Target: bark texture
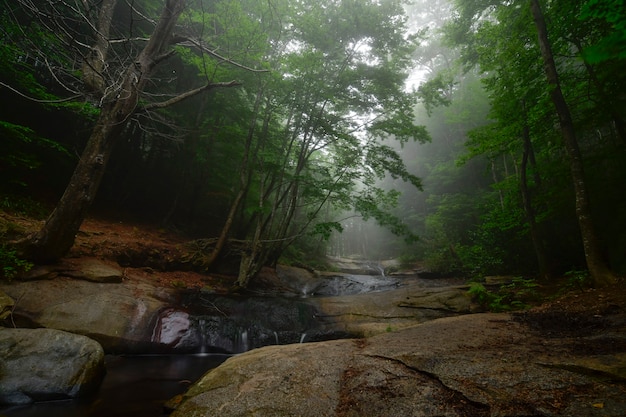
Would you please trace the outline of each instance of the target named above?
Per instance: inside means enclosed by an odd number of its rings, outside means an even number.
[[[530,7],[538,34],[538,40],[544,64],[544,68],[550,89],[551,98],[555,106],[557,113],[564,143],[569,159],[570,170],[575,192],[576,211],[584,249],[587,266],[596,286],[606,286],[616,283],[616,278],[610,270],[607,263],[602,254],[596,232],[591,215],[588,193],[585,178],[582,156],[579,147],[570,111],[561,89],[557,70],[548,36],[545,20],[538,0],[530,0]]]
[[[61,199],[41,230],[28,239],[22,246],[24,255],[37,262],[52,262],[65,255],[73,245],[75,237],[96,194],[115,144],[137,107],[139,97],[152,71],[157,64],[169,55],[168,49],[173,29],[185,5],[185,0],[167,0],[163,10],[149,41],[131,65],[127,68],[122,82],[112,95],[113,99],[104,101],[100,115],[68,185]]]
[[[524,210],[529,226],[530,234],[537,262],[540,277],[546,281],[549,277],[548,258],[546,253],[546,249],[537,223],[535,212],[532,202],[531,193],[529,188],[527,175],[529,158],[533,154],[532,146],[528,124],[525,121],[522,133],[523,145],[523,153],[520,170],[520,186]],[[527,117],[524,103],[522,102],[524,118]]]

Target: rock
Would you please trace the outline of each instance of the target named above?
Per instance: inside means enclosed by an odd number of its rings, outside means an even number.
[[[168,350],[183,352],[188,352],[199,351],[198,347],[199,343],[198,338],[192,330],[193,325],[190,317],[187,312],[172,308],[168,308],[160,313],[153,332],[152,341],[162,346]]]
[[[196,416],[218,416],[223,417],[248,415],[263,416],[331,416],[339,401],[341,376],[350,361],[352,352],[355,348],[355,342],[351,340],[343,340],[319,343],[270,346],[258,349],[230,358],[220,366],[209,372],[184,395],[183,401],[171,417]]]
[[[104,283],[121,283],[123,279],[123,270],[116,265],[113,265],[94,258],[77,258],[75,259],[64,259],[61,263],[50,265],[39,265],[34,267],[29,271],[18,278],[23,281],[47,280],[62,276],[93,282]]]
[[[252,281],[249,289],[253,291],[257,294],[274,294],[279,293],[297,295],[301,295],[306,288],[316,284],[318,280],[313,273],[303,268],[283,265],[277,265],[276,269],[264,267],[256,278]]]
[[[413,293],[407,296],[405,300],[401,301],[398,305],[401,307],[431,310],[440,310],[445,312],[466,314],[472,312],[474,309],[471,302],[471,297],[467,295],[468,286],[452,286],[454,287],[432,288],[419,293]]]
[[[515,277],[507,275],[507,276],[484,276],[485,284],[490,285],[504,285],[512,283]]]
[[[19,300],[13,314],[13,318],[18,327],[43,327],[67,331],[87,336],[101,343],[107,353],[144,353],[150,351],[152,333],[155,321],[160,311],[168,307],[173,299],[173,294],[143,281],[134,279],[120,284],[105,284],[60,277],[53,280],[46,280],[1,284],[0,288],[9,295]]]
[[[86,337],[51,329],[16,329],[0,328],[0,404],[25,404],[37,401],[76,398],[90,394],[98,388],[104,375],[104,355],[102,347],[96,342]]]
[[[328,263],[331,265],[332,269],[343,273],[361,275],[379,275],[383,272],[381,262],[361,259],[344,258],[336,257],[328,257]]]
[[[584,361],[585,354],[577,354],[575,343],[580,343],[580,337],[556,340],[543,338],[511,315],[486,313],[442,318],[399,331],[382,334],[365,340],[348,340],[263,348],[233,357],[207,374],[191,387],[172,417],[247,416],[351,416],[374,415],[380,417],[408,415],[431,416],[596,416],[601,405],[601,416],[626,416],[626,400],[621,379],[613,377],[624,362],[624,354],[606,354],[592,363]],[[614,365],[610,370],[605,365],[610,363]]]
[[[9,317],[11,314],[15,304],[14,300],[4,292],[0,290],[0,321],[1,321]]]
[[[86,258],[81,258],[73,261],[73,269],[63,271],[63,274],[70,277],[78,279],[82,279],[93,282],[104,283],[121,283],[123,279],[123,272],[119,267],[110,265],[96,259]]]
[[[22,281],[30,281],[48,279],[55,279],[58,275],[58,266],[50,265],[36,265],[25,273],[18,276],[18,279]]]
[[[431,319],[473,311],[465,287],[453,286],[442,289],[435,285],[450,285],[451,281],[428,281],[411,278],[392,278],[376,276],[319,277],[301,268],[280,267],[274,272],[265,270],[264,282],[256,296],[227,296],[200,291],[157,287],[153,278],[140,277],[137,271],[127,271],[128,278],[119,283],[105,283],[69,278],[93,274],[103,277],[121,274],[119,269],[93,259],[68,259],[50,269],[42,270],[43,276],[58,275],[55,279],[22,281],[0,284],[0,289],[19,301],[12,317],[17,326],[53,328],[87,336],[101,343],[107,353],[207,352],[214,351],[237,353],[266,345],[296,343],[302,339],[308,342],[348,337],[368,336],[402,328]],[[335,282],[340,288],[357,295],[301,298],[292,296],[308,284],[321,291],[333,293]]]
[[[318,317],[328,325],[345,331],[350,334],[360,337],[367,337],[410,326],[433,319],[477,311],[478,308],[467,295],[467,287],[459,285],[454,285],[442,287],[425,287],[422,280],[409,279],[400,282],[400,286],[393,290],[381,292],[369,293],[346,296],[324,297],[308,299],[320,312]]]

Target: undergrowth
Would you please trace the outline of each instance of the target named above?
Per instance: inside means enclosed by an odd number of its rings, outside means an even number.
[[[11,280],[17,276],[28,271],[32,268],[33,264],[28,261],[21,258],[15,248],[10,241],[24,235],[25,231],[23,227],[3,216],[0,216],[0,279],[7,280]],[[13,215],[22,215],[35,218],[41,218],[44,211],[41,205],[30,199],[4,195],[0,197],[0,212],[9,213]]]
[[[3,244],[0,247],[0,265],[2,265],[0,272],[0,278],[7,280],[11,280],[20,274],[28,271],[32,268],[33,264],[17,256],[16,251],[7,245]]]
[[[484,308],[494,312],[501,312],[526,309],[530,306],[529,302],[539,299],[539,295],[537,290],[539,285],[534,279],[529,279],[521,277],[514,277],[510,283],[500,285],[496,290],[488,290],[482,282],[472,282],[468,291],[469,295]]]

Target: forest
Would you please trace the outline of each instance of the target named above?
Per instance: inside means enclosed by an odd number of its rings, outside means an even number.
[[[238,285],[244,288],[263,266],[281,262],[315,267],[328,255],[379,260],[399,257],[441,274],[461,274],[472,278],[504,274],[547,280],[566,275],[596,286],[613,285],[626,271],[626,8],[621,0],[146,0],[0,0],[0,210],[45,220],[39,232],[17,238],[6,224],[0,232],[2,273],[7,279],[34,263],[51,263],[67,254],[85,217],[96,215],[127,219],[185,232],[198,248],[192,263],[203,270],[216,268],[234,252],[238,252]]]

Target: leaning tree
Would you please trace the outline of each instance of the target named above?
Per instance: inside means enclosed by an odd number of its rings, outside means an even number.
[[[57,84],[56,89],[66,92],[71,99],[87,101],[97,108],[98,117],[65,192],[41,229],[20,243],[23,255],[37,262],[50,262],[64,256],[74,243],[75,237],[96,194],[115,144],[119,141],[130,122],[140,112],[155,111],[172,105],[211,89],[241,85],[236,80],[222,82],[207,75],[201,85],[184,92],[175,92],[160,101],[154,99],[165,94],[154,94],[159,85],[157,69],[183,49],[204,60],[220,60],[251,71],[256,71],[223,57],[211,45],[204,28],[211,17],[205,17],[202,1],[197,2],[195,13],[185,0],[164,0],[161,8],[160,1],[143,2],[141,10],[139,4],[109,0],[57,1],[49,0],[18,0],[15,4],[11,4],[9,14],[26,37],[32,27],[45,33],[61,58],[48,56],[50,48],[46,49],[31,44],[33,54],[39,54],[49,78]],[[179,23],[183,20],[187,23],[183,28]],[[202,19],[193,18],[200,14]]]

